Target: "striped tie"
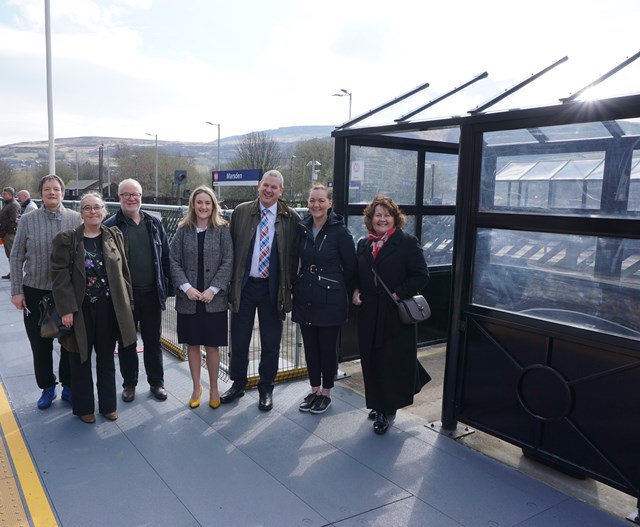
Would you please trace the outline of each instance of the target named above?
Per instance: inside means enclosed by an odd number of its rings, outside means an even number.
[[[258,271],[261,277],[265,278],[269,276],[269,258],[270,254],[269,237],[269,226],[267,214],[269,210],[265,209],[262,212],[262,216],[260,224],[259,250]]]

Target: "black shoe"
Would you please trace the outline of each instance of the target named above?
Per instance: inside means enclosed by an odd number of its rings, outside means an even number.
[[[373,420],[375,420],[376,412],[377,414],[376,410],[370,410],[368,414],[368,419]]]
[[[166,390],[165,389],[162,385],[156,385],[149,388],[151,392],[155,398],[162,401],[166,400],[168,395]]]
[[[132,402],[135,398],[135,386],[125,386],[122,393],[122,400],[125,402]]]
[[[231,403],[236,399],[242,397],[245,393],[245,389],[238,386],[232,385],[228,390],[221,395],[220,400],[223,404]]]
[[[259,402],[259,410],[264,411],[269,411],[273,408],[273,404],[272,395],[270,392],[260,393]]]
[[[311,409],[316,398],[320,396],[319,394],[314,393],[310,393],[305,397],[303,401],[299,406],[299,410],[302,412],[309,412]]]
[[[387,417],[383,412],[376,412],[375,419],[373,426],[374,433],[380,435],[385,434],[387,430],[389,425]]]
[[[312,407],[311,406],[310,412],[314,414],[319,414],[323,413],[328,409],[331,404],[331,398],[327,396],[319,395],[315,400]]]
[[[4,279],[10,279],[10,273],[7,274],[2,276],[1,278]]]

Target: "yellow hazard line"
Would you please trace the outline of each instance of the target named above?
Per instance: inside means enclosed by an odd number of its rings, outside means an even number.
[[[58,525],[43,487],[9,403],[3,385],[0,383],[0,428],[5,438],[11,459],[21,487],[32,522],[35,527],[50,527]]]

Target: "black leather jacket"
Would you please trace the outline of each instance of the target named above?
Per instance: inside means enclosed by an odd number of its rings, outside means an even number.
[[[159,304],[163,310],[166,308],[166,299],[175,295],[175,288],[171,281],[170,262],[170,251],[167,234],[160,220],[154,216],[140,210],[140,213],[149,233],[153,249],[153,262],[156,286]],[[122,233],[127,243],[127,223],[126,218],[120,209],[118,212],[104,221],[105,225],[111,227],[115,226],[119,228]]]

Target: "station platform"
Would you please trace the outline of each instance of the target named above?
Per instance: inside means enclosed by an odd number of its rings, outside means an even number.
[[[70,406],[58,397],[47,411],[35,407],[40,392],[34,380],[31,353],[20,313],[11,303],[9,281],[0,281],[0,430],[0,525],[62,526],[66,527],[105,526],[265,526],[269,527],[372,526],[618,527],[632,524],[433,431],[414,415],[401,411],[386,435],[374,435],[362,395],[340,380],[332,392],[332,407],[323,415],[298,412],[298,404],[308,392],[307,381],[295,381],[275,386],[273,411],[259,412],[257,391],[251,390],[240,400],[213,410],[205,403],[193,411],[186,406],[192,387],[187,363],[165,353],[165,384],[170,398],[162,403],[150,395],[142,363],[136,399],[131,403],[119,402],[119,419],[111,423],[98,414],[96,425],[87,425],[71,414]],[[0,271],[5,275],[9,266],[2,256]],[[220,381],[221,392],[230,385]]]

